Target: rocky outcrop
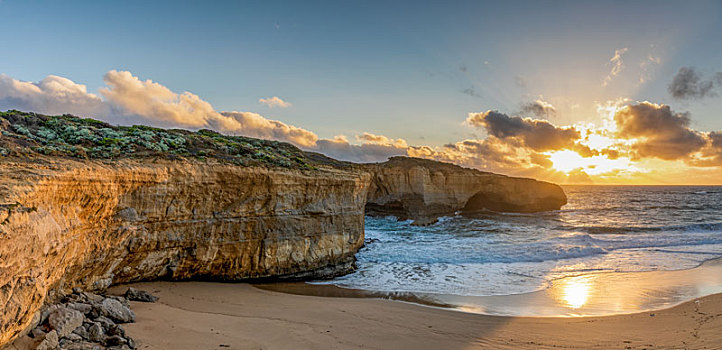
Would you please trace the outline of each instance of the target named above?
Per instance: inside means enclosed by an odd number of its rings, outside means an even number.
[[[393,215],[403,219],[412,219],[422,224],[433,222],[439,216],[450,215],[459,211],[477,211],[483,209],[502,212],[532,212],[556,210],[568,202],[564,192],[558,185],[526,178],[516,178],[465,168],[450,164],[415,158],[401,157],[394,157],[383,163],[367,165],[363,168],[372,174],[365,212],[369,215]]]
[[[40,314],[38,325],[29,332],[29,337],[21,340],[25,344],[12,344],[20,348],[31,347],[38,349],[84,349],[88,350],[103,349],[125,350],[136,349],[135,341],[125,333],[124,329],[120,324],[135,322],[135,313],[131,310],[129,301],[155,302],[158,298],[147,292],[131,288],[126,293],[126,297],[118,296],[104,296],[82,291],[76,288],[72,294],[62,297],[59,303],[45,306]]]
[[[312,170],[254,167],[191,160],[167,161],[156,159],[97,161],[76,161],[63,158],[40,157],[33,160],[3,158],[0,162],[0,300],[0,347],[39,321],[39,310],[43,304],[69,292],[74,286],[89,290],[101,290],[110,284],[163,278],[172,279],[190,279],[238,280],[267,277],[325,277],[346,271],[351,267],[354,253],[363,245],[363,214],[369,174],[327,168]]]

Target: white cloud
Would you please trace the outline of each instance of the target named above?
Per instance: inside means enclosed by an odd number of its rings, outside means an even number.
[[[622,48],[616,50],[614,55],[609,61],[606,65],[611,66],[610,72],[607,76],[602,83],[602,86],[607,86],[612,80],[616,76],[625,68],[622,58],[622,55],[628,51],[628,48]]]
[[[392,139],[382,135],[377,135],[365,132],[360,135],[357,135],[356,138],[359,141],[370,144],[385,145],[392,146],[400,148],[404,148],[409,147],[404,139]]]
[[[258,102],[267,106],[270,108],[278,107],[281,108],[287,108],[292,106],[293,105],[289,102],[285,101],[280,98],[276,96],[272,96],[274,97],[266,98],[261,98]]]
[[[184,92],[180,94],[175,93],[166,87],[151,80],[143,81],[129,72],[111,70],[104,77],[104,81],[108,87],[101,88],[100,92],[113,107],[124,115],[135,115],[143,117],[165,126],[177,126],[193,128],[213,127],[223,131],[235,131],[241,129],[240,123],[215,111],[211,105],[196,95],[189,92]]]
[[[0,109],[18,109],[50,114],[63,114],[68,113],[87,116],[106,116],[110,111],[108,107],[99,96],[88,92],[85,85],[77,84],[70,80],[59,76],[51,75],[36,83],[17,80],[4,74],[0,74]]]
[[[301,147],[313,147],[318,139],[316,134],[305,129],[274,120],[270,120],[256,113],[250,112],[234,112],[222,112],[221,114],[226,117],[231,118],[239,123],[239,127],[235,130],[229,130],[227,131],[238,132],[245,136],[268,139],[272,139],[290,142]]]

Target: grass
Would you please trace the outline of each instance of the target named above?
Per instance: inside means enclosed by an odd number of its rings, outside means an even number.
[[[200,160],[211,159],[243,166],[260,166],[305,169],[314,169],[314,162],[307,158],[305,153],[293,145],[283,142],[264,140],[240,136],[229,136],[205,129],[194,132],[181,129],[163,129],[143,125],[125,126],[114,126],[102,121],[68,115],[50,116],[14,110],[0,112],[0,157],[29,157],[40,155],[86,159],[108,159],[158,157],[173,159],[187,158]]]

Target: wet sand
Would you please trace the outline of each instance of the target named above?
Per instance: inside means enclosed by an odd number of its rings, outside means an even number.
[[[601,316],[625,314],[665,309],[692,299],[722,292],[722,259],[714,259],[706,262],[698,267],[684,270],[619,273],[612,272],[587,274],[554,280],[547,288],[535,292],[511,295],[495,296],[468,296],[399,292],[377,292],[342,288],[327,284],[310,284],[301,282],[258,284],[253,285],[261,289],[301,295],[355,298],[377,298],[411,302],[431,306],[447,307],[466,312],[503,316]]]
[[[338,298],[297,295],[263,290],[248,284],[197,282],[153,282],[132,285],[153,292],[161,298],[157,303],[131,303],[137,317],[136,323],[125,325],[126,330],[136,341],[140,349],[455,349],[537,349],[541,348],[592,349],[722,349],[722,295],[718,294],[693,300],[666,310],[604,317],[515,317],[482,315],[395,301],[364,298]]]

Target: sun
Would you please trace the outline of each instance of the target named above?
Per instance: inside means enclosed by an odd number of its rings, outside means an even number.
[[[611,159],[603,155],[597,155],[590,157],[583,157],[577,152],[569,150],[562,150],[546,153],[553,164],[552,166],[555,170],[566,173],[569,173],[577,169],[581,169],[586,173],[590,175],[598,175],[620,170],[631,172],[639,171],[631,162],[629,158],[623,157]]]
[[[575,169],[580,168],[584,168],[586,164],[585,159],[580,155],[576,152],[569,150],[563,150],[551,153],[549,159],[552,161],[554,169],[567,173]]]

